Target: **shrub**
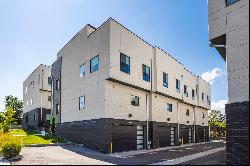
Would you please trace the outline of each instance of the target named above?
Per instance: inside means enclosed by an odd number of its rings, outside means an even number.
[[[0,134],[0,153],[6,158],[11,158],[16,156],[19,155],[22,147],[22,143],[20,139],[16,137],[9,134]]]

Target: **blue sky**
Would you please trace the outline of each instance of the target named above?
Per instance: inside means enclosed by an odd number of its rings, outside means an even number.
[[[88,24],[98,27],[111,16],[116,20],[152,45],[158,46],[163,49],[181,62],[188,70],[197,75],[201,75],[212,83],[212,102],[214,108],[222,109],[223,105],[227,100],[227,88],[226,65],[215,49],[209,47],[208,34],[207,0],[113,0],[16,0],[0,0],[0,73],[1,77],[0,96],[0,111],[4,110],[4,96],[11,94],[22,99],[22,83],[31,72],[40,64],[45,64],[50,65],[55,61],[57,52],[83,27]]]

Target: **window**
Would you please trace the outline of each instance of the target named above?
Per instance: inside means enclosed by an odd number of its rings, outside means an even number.
[[[30,105],[33,105],[33,99],[30,99]]]
[[[204,93],[202,93],[202,101],[204,101]]]
[[[97,55],[97,56],[90,60],[90,73],[92,73],[98,70],[99,66],[99,55]]]
[[[28,89],[29,88],[25,87],[25,94],[27,94]]]
[[[36,115],[34,113],[33,117],[35,123],[36,120]]]
[[[29,106],[29,101],[27,99],[26,105]]]
[[[168,74],[167,74],[163,72],[163,85],[164,87],[168,87]]]
[[[190,112],[188,108],[186,111],[186,115],[189,116],[190,114]]]
[[[188,90],[186,85],[184,85],[184,94],[187,98],[188,96]]]
[[[135,106],[139,106],[139,97],[137,96],[132,96],[131,101],[131,105]]]
[[[172,112],[172,104],[167,103],[166,107],[166,111],[171,112]]]
[[[150,82],[150,67],[146,66],[147,65],[142,65],[143,73],[143,80],[148,81],[146,82]]]
[[[52,78],[50,77],[48,77],[48,85],[50,85],[51,87],[52,82]],[[34,81],[33,84],[34,86]]]
[[[85,96],[81,96],[80,98],[79,96],[79,109],[82,110],[85,108]]]
[[[202,118],[205,118],[205,114],[203,112],[202,114]]]
[[[127,56],[121,53],[120,54],[120,71],[121,71],[125,73],[130,74],[130,57]]]
[[[80,66],[80,78],[82,78],[85,74],[85,64],[84,64]]]
[[[60,109],[60,105],[58,104],[56,104],[56,114],[59,114]]]
[[[176,79],[176,91],[180,93],[180,80]]]
[[[238,1],[240,0],[226,0],[226,6],[229,6],[237,2]]]
[[[51,96],[48,96],[48,101],[51,102]]]
[[[60,84],[59,80],[56,80],[56,90],[59,90],[60,88]]]
[[[195,91],[196,90],[192,89],[192,99],[195,100]]]
[[[207,102],[209,106],[211,102],[210,100],[210,96],[207,96]]]

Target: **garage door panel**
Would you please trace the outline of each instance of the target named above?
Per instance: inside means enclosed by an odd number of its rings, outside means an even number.
[[[133,150],[137,149],[137,141],[136,143],[137,138],[136,135],[137,131],[136,126],[132,126],[118,125],[113,125],[112,130],[112,136],[113,152],[120,152],[124,151]]]
[[[158,135],[159,147],[162,147],[171,146],[171,137],[174,137],[172,136],[171,135],[171,127],[166,127],[158,126],[157,133]]]

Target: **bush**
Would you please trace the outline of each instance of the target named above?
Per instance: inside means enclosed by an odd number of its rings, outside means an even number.
[[[22,143],[20,139],[16,137],[9,134],[0,134],[0,153],[6,158],[11,158],[16,156],[19,155],[22,147]]]

